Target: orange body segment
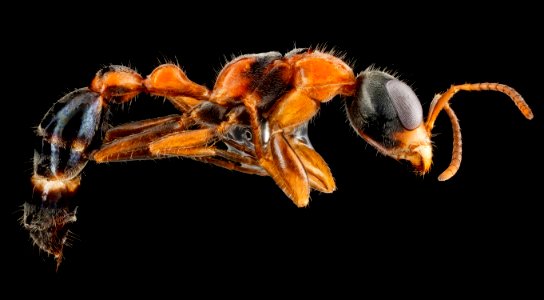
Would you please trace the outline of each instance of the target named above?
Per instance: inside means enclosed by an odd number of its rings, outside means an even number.
[[[220,105],[228,105],[236,102],[240,102],[247,93],[251,91],[252,79],[249,75],[252,65],[255,61],[255,58],[243,58],[230,63],[222,70],[217,79],[212,94],[209,100]]]
[[[269,119],[272,129],[274,130],[278,128],[285,129],[306,122],[316,115],[319,109],[319,103],[306,95],[305,92],[296,89],[290,91],[276,103],[271,112]]]
[[[183,131],[178,133],[174,133],[161,138],[151,143],[149,147],[151,153],[157,154],[161,154],[165,153],[168,149],[185,148],[190,148],[204,145],[210,142],[210,140],[214,138],[215,129],[198,129],[196,130]]]
[[[313,53],[297,55],[290,59],[294,64],[295,68],[294,81],[294,86],[298,89],[304,90],[308,96],[321,102],[326,102],[338,95],[352,95],[355,91],[355,85],[356,79],[352,69],[344,62],[338,58],[332,55],[318,52]]]
[[[105,100],[112,100],[113,97],[116,102],[125,102],[130,100],[142,91],[143,91],[143,78],[139,74],[128,68],[115,67],[103,72],[99,72],[91,82],[90,89],[95,92],[100,93]]]
[[[149,75],[145,81],[145,86],[150,94],[151,93],[157,95],[169,97],[178,96],[186,96],[198,99],[207,99],[209,96],[209,90],[205,87],[197,84],[188,79],[186,75],[178,66],[171,64],[165,64],[158,67]]]
[[[319,191],[326,193],[331,193],[337,188],[331,171],[329,167],[322,157],[313,149],[302,143],[292,140],[290,142],[296,154],[301,161],[306,171],[311,187]]]
[[[303,207],[309,204],[309,200],[310,188],[308,178],[304,166],[285,138],[282,134],[275,134],[270,138],[270,143],[266,157],[261,159],[260,163],[289,198],[299,207]]]

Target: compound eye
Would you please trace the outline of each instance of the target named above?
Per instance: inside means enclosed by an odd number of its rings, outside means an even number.
[[[390,97],[392,104],[403,127],[408,130],[413,130],[420,126],[423,121],[423,112],[421,104],[415,93],[413,91],[408,85],[403,82],[396,79],[392,79],[385,84],[386,89]]]

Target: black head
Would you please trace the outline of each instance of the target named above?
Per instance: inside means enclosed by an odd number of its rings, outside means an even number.
[[[432,150],[429,133],[426,128],[423,121],[423,111],[419,100],[413,91],[407,84],[384,72],[375,70],[367,70],[357,76],[357,90],[354,96],[348,98],[346,102],[346,108],[349,120],[352,126],[360,136],[382,153],[398,160],[401,159],[410,161],[417,171],[424,173],[429,170],[432,159]]]

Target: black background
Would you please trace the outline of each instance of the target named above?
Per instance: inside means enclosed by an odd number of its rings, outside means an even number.
[[[463,291],[466,287],[479,287],[479,292],[525,290],[537,281],[527,273],[536,269],[542,231],[540,206],[543,163],[540,144],[544,113],[541,77],[542,61],[537,18],[531,17],[532,7],[430,9],[430,13],[408,13],[408,7],[375,7],[370,4],[363,10],[344,5],[261,8],[232,5],[220,7],[210,3],[198,8],[175,8],[162,4],[136,13],[100,6],[63,13],[40,12],[51,7],[32,7],[33,12],[17,11],[18,20],[6,25],[4,84],[4,159],[11,169],[4,169],[2,216],[3,246],[2,271],[12,280],[41,291],[56,293],[72,286],[81,291],[100,291],[106,286],[122,292],[146,290],[183,294],[189,291],[241,291],[264,284],[261,294],[267,294],[277,288],[303,286],[307,290],[326,290],[335,279],[360,292],[427,291],[431,286],[446,294]],[[330,165],[339,189],[332,194],[312,193],[309,208],[297,209],[270,178],[240,174],[186,159],[176,159],[86,166],[79,194],[78,222],[72,230],[80,237],[65,253],[65,260],[57,273],[52,259],[34,247],[18,222],[21,204],[31,196],[33,128],[56,100],[71,90],[88,85],[98,68],[111,64],[124,64],[146,75],[156,66],[167,61],[178,62],[193,81],[212,87],[217,72],[231,55],[272,51],[286,52],[296,47],[325,45],[343,52],[359,73],[371,64],[398,72],[415,90],[426,111],[432,96],[455,83],[495,81],[517,88],[533,109],[536,119],[527,122],[507,97],[496,92],[461,93],[451,102],[461,122],[464,143],[463,162],[458,175],[443,184],[435,179],[448,165],[451,153],[451,130],[446,115],[439,117],[434,133],[435,155],[432,171],[424,177],[415,176],[406,165],[381,156],[357,137],[346,120],[341,98],[324,105],[310,126],[310,137],[315,148]],[[118,123],[171,113],[173,107],[159,99],[143,96],[121,109],[116,109],[113,120]]]

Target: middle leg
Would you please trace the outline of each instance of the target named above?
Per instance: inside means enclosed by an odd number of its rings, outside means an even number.
[[[112,129],[106,134],[105,143],[96,151],[90,157],[98,163],[132,160],[150,159],[157,158],[149,150],[149,144],[154,141],[174,132],[185,130],[192,124],[191,120],[185,117],[178,116],[176,117],[171,116],[163,118],[139,121],[119,126]]]

